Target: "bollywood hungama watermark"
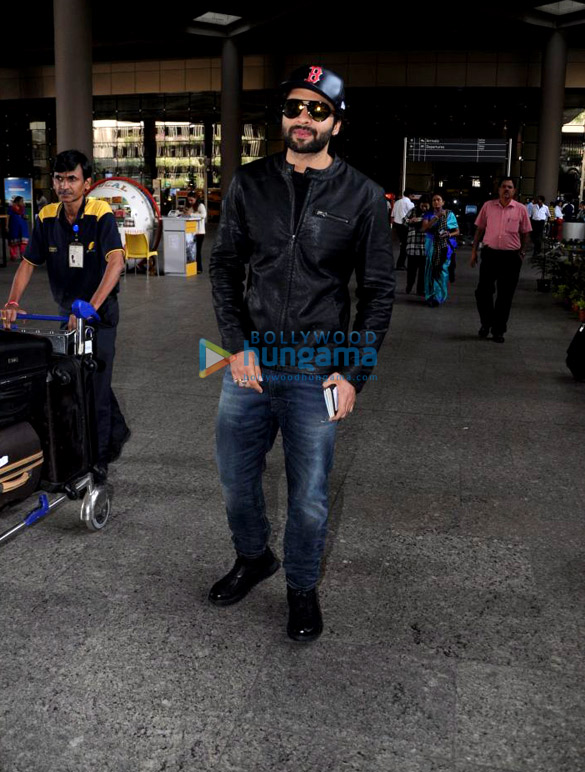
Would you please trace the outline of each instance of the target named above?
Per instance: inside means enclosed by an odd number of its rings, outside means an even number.
[[[249,351],[254,353],[254,362],[262,368],[292,368],[309,372],[328,369],[332,372],[342,368],[373,368],[377,363],[377,352],[374,346],[376,335],[373,331],[352,331],[347,335],[339,330],[334,332],[318,330],[307,332],[251,332],[248,340],[244,340],[245,365],[250,361]],[[199,348],[199,377],[206,377],[229,364],[231,353],[205,339],[200,339]]]

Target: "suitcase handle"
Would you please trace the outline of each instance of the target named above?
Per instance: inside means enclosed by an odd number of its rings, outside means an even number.
[[[26,484],[31,476],[31,472],[26,471],[19,477],[4,483],[0,483],[0,493],[6,493],[11,491]]]

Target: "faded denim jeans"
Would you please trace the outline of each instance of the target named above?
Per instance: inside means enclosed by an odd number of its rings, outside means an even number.
[[[323,393],[322,380],[308,374],[291,374],[263,369],[262,395],[251,388],[242,388],[233,383],[229,368],[224,377],[216,425],[217,461],[229,523],[235,548],[239,555],[250,558],[260,556],[266,548],[270,533],[262,487],[262,474],[265,455],[270,450],[279,429],[282,433],[288,489],[288,514],[284,539],[284,567],[288,586],[304,591],[313,588],[318,581],[322,554],[324,549],[328,514],[328,476],[333,463],[336,423],[329,421]]]

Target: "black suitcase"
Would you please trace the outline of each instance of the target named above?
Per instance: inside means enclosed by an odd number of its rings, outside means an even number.
[[[567,353],[566,362],[567,366],[576,380],[585,380],[585,323],[581,324],[569,346]]]
[[[45,411],[45,425],[42,434],[45,461],[42,474],[43,486],[50,490],[61,487],[75,478],[87,473],[91,468],[95,460],[96,439],[94,409],[92,394],[92,373],[86,362],[81,359],[58,354],[54,354],[51,359],[51,365],[47,382],[47,391]]]
[[[27,498],[37,489],[41,476],[41,469],[43,462],[43,454],[39,437],[30,424],[24,422],[0,429],[0,508],[9,503]]]
[[[52,353],[52,348],[49,340],[40,336],[0,329],[0,428],[19,422],[30,420],[36,424],[42,418],[45,396],[45,383]]]

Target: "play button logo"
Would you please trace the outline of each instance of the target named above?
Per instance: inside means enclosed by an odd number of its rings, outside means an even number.
[[[204,339],[200,339],[199,344],[199,377],[204,378],[221,369],[229,364],[229,359],[231,353],[223,349],[210,341]]]

